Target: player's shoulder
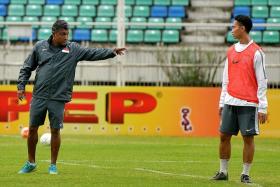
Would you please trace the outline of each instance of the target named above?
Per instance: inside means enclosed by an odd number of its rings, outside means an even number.
[[[48,45],[48,41],[46,40],[39,40],[41,41],[37,41],[34,46],[34,48],[36,48]]]
[[[263,48],[256,43],[254,42],[251,44],[254,46],[255,50],[255,55],[262,55],[263,57],[264,53]]]
[[[255,54],[255,58],[259,58],[263,59],[265,56],[265,54],[261,48],[257,50],[256,50]]]
[[[233,49],[234,51],[235,45],[236,44],[233,44],[229,46],[227,50],[228,53],[232,51]]]
[[[262,50],[261,46],[258,45],[258,44],[253,41],[252,44],[252,46],[258,50]]]

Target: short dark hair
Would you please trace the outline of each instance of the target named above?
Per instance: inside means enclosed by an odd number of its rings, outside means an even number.
[[[68,29],[68,23],[66,21],[62,20],[58,20],[53,24],[52,29],[52,33],[53,33],[61,29],[69,30]]]
[[[251,31],[253,24],[252,26],[252,21],[248,16],[242,15],[237,15],[234,19],[238,22],[245,27],[246,32],[248,33]]]

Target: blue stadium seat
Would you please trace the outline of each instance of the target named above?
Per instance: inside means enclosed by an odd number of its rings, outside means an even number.
[[[61,5],[64,3],[64,0],[46,0],[46,4],[50,4]]]
[[[266,20],[262,18],[252,18],[253,26],[255,24],[262,23],[266,23]],[[262,31],[266,29],[265,27],[253,27],[253,29],[251,30],[258,31]]]
[[[73,35],[73,40],[78,41],[89,41],[91,37],[90,34],[90,29],[75,29]]]
[[[251,10],[249,6],[235,6],[233,10],[233,17],[236,17],[238,15],[245,15],[250,17],[251,15]]]
[[[169,9],[168,13],[168,17],[181,17],[181,18],[185,17],[185,7],[183,6],[170,6]]]
[[[151,10],[151,17],[167,17],[167,7],[165,6],[153,6]]]
[[[4,5],[0,5],[0,16],[6,16],[7,14],[7,7]]]
[[[6,5],[10,3],[10,0],[0,0],[0,4],[5,4]]]

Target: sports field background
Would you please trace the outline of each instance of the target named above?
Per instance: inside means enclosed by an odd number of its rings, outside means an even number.
[[[66,135],[62,134],[62,144],[58,162],[59,175],[55,176],[48,174],[48,168],[50,156],[50,146],[46,146],[39,144],[37,147],[37,161],[38,167],[36,171],[30,174],[20,175],[17,173],[26,160],[27,155],[26,140],[17,135],[0,135],[0,148],[1,152],[0,163],[0,186],[5,183],[5,187],[12,186],[76,186],[214,186],[247,186],[240,183],[239,179],[242,168],[242,139],[239,137],[233,137],[232,146],[232,158],[230,162],[229,175],[229,182],[209,181],[219,167],[218,150],[219,138],[170,137],[148,137],[120,136]],[[256,147],[256,151],[253,165],[250,173],[254,182],[251,186],[277,187],[280,186],[280,166],[279,162],[280,148],[280,138],[263,138],[259,136],[255,139]]]

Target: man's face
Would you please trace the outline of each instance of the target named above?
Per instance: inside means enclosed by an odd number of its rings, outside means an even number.
[[[69,31],[65,29],[61,29],[53,33],[53,39],[55,43],[62,46],[66,45],[66,43],[68,40]]]
[[[238,21],[235,20],[232,27],[232,34],[235,39],[240,39],[241,37],[244,33],[245,31],[246,33],[245,28],[245,26],[241,25]]]

